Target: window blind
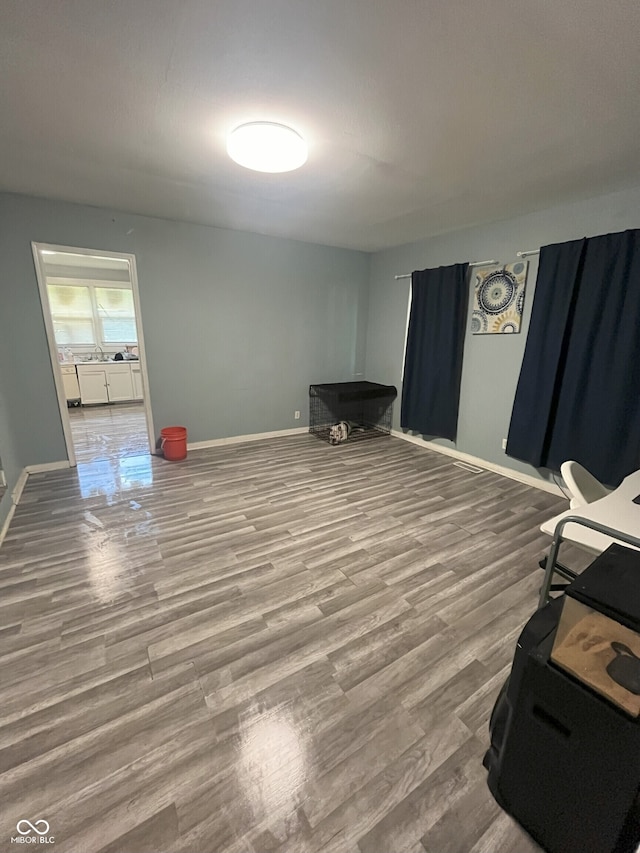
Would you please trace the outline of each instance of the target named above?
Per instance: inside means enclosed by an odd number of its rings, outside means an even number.
[[[137,334],[134,303],[132,290],[128,288],[87,284],[49,284],[47,287],[56,343],[60,346],[124,345],[137,343]]]
[[[127,289],[111,287],[105,288],[95,287],[95,295],[103,342],[108,343],[137,343],[137,336],[133,295],[132,291]]]
[[[56,341],[58,345],[96,345],[93,319],[93,311],[90,293],[88,286],[48,285],[49,299]]]

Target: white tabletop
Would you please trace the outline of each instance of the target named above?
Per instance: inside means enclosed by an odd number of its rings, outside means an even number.
[[[540,529],[546,534],[553,536],[557,524],[562,518],[571,515],[593,521],[626,534],[640,538],[640,505],[632,502],[640,493],[640,471],[636,471],[626,477],[619,487],[606,496],[590,504],[565,511],[543,523]],[[597,553],[601,553],[616,540],[582,526],[568,523],[563,530],[562,537]]]

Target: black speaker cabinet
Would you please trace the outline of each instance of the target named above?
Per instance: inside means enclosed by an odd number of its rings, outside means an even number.
[[[563,605],[564,595],[532,615],[517,644],[511,674],[496,703],[490,723],[491,745],[483,760],[488,772],[488,785],[498,803],[519,822],[548,853],[624,853],[635,850],[640,842],[637,802],[640,785],[640,718],[635,718],[552,662],[550,656]],[[621,549],[627,570],[633,564],[636,571],[623,573],[622,584],[630,583],[637,589],[629,596],[618,586],[612,599],[623,605],[624,613],[611,605],[611,597],[606,591],[609,584],[620,578],[620,571],[611,571],[611,564],[619,555],[606,552],[575,582],[577,597],[593,608],[599,605],[590,595],[590,589],[610,600],[603,602],[603,611],[631,627],[640,627],[628,607],[640,591],[640,554]]]

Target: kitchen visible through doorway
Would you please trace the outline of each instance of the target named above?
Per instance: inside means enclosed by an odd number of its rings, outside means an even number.
[[[39,244],[33,244],[48,341],[70,464],[84,465],[135,456],[149,455],[154,446],[135,262],[133,255]]]

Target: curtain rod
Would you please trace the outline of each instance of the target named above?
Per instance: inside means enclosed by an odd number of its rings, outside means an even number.
[[[472,262],[468,264],[469,267],[484,266],[496,265],[500,262],[492,259],[492,260],[481,261],[477,262]],[[399,275],[395,275],[393,279],[397,280],[411,278],[413,274],[403,274]]]
[[[515,255],[520,258],[524,258],[531,255],[535,255],[540,253],[540,249],[535,249],[537,250],[519,251]]]

